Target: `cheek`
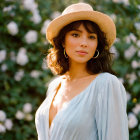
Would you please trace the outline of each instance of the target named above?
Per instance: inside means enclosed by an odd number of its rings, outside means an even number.
[[[68,38],[67,40],[66,38],[65,46],[66,50],[71,50],[71,51],[75,49],[75,48],[78,44],[79,43],[74,40],[75,39]]]
[[[98,44],[99,43],[95,42],[91,44],[90,47],[91,52],[95,53],[94,52],[96,51]]]
[[[96,51],[97,47],[97,45],[99,44],[95,43],[91,45],[89,49],[90,58],[91,57],[93,57]]]

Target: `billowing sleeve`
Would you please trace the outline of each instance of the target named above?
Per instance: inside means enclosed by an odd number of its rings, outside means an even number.
[[[47,128],[47,123],[49,123],[45,121],[47,120],[46,118],[46,109],[48,104],[47,104],[49,101],[53,91],[56,87],[59,82],[59,78],[55,78],[51,80],[48,85],[48,89],[46,93],[46,97],[44,101],[42,103],[37,110],[35,114],[35,122],[38,138],[38,140],[46,140],[47,131],[46,133],[45,131],[47,130],[46,126]]]
[[[51,92],[52,91],[57,87],[60,82],[60,78],[62,77],[54,76],[56,77],[52,78],[48,84],[48,88],[46,93],[46,97],[48,97]]]
[[[125,89],[121,82],[120,82],[116,76],[109,76],[109,78],[106,78],[103,84],[101,84],[100,91],[100,92],[97,97],[97,103],[96,107],[95,116],[98,133],[98,139],[101,140],[129,140],[129,139],[128,120],[126,110],[127,106],[127,102],[126,93]]]
[[[42,129],[44,129],[42,125],[40,124],[42,123],[39,119],[39,115],[36,115],[35,119],[35,123],[38,137],[38,140],[44,140],[45,138],[44,137],[44,133],[43,135],[44,130]]]

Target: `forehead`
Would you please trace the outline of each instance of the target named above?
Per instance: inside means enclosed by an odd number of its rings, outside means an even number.
[[[90,21],[78,21],[74,22],[70,24],[69,23],[69,28],[70,30],[68,31],[77,30],[81,27],[81,24],[85,29],[87,32],[92,33],[97,33],[97,30],[93,23]]]
[[[81,32],[81,34],[84,30],[89,33],[95,33],[96,35],[96,31],[94,30],[89,26],[88,29],[86,28],[85,27],[82,23],[78,28],[75,28],[69,32],[74,31]]]

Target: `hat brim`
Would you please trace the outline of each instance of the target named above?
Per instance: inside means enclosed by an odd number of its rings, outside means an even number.
[[[70,13],[63,15],[62,15],[51,21],[47,28],[46,33],[46,37],[51,44],[53,44],[53,38],[57,36],[60,30],[65,26],[71,23],[72,22],[80,20],[89,20],[95,22],[105,34],[107,39],[107,41],[109,45],[110,48],[113,43],[116,37],[116,28],[114,23],[111,18],[107,15],[97,11],[79,11],[81,12],[76,12]]]

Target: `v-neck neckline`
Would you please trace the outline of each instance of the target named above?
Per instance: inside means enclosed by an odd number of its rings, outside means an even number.
[[[50,125],[49,123],[50,117],[50,109],[52,102],[58,91],[57,90],[58,86],[59,87],[61,83],[60,81],[59,83],[54,91],[54,92],[50,100],[48,114],[48,128],[50,132],[50,130],[53,122],[54,122],[56,118],[60,113],[61,112],[66,108],[64,107],[63,107],[57,112],[52,121]],[[86,91],[88,90],[88,89],[92,84],[92,83],[96,82],[94,81],[103,73],[99,73],[88,85],[86,88],[76,95],[70,100],[67,102],[67,106],[70,104],[77,98]],[[60,80],[61,82],[61,77]]]

